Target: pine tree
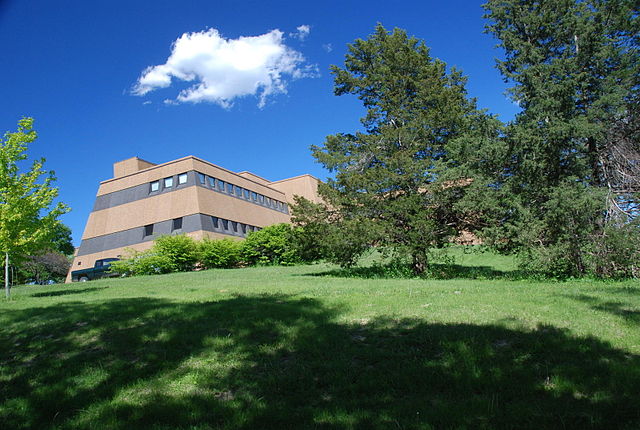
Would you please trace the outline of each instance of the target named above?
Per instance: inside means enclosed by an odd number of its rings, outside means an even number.
[[[311,147],[314,157],[336,175],[319,189],[327,205],[326,216],[332,226],[326,226],[324,238],[333,238],[332,246],[342,262],[352,262],[357,254],[372,244],[383,246],[410,257],[414,273],[419,274],[427,269],[429,250],[449,243],[465,222],[464,215],[456,210],[455,204],[471,181],[454,168],[457,163],[448,156],[451,148],[459,150],[471,130],[480,132],[496,123],[476,109],[474,100],[467,99],[464,76],[454,68],[448,71],[445,63],[432,57],[424,43],[398,29],[390,33],[379,23],[367,41],[359,39],[349,45],[343,68],[332,66],[336,95],[355,94],[367,110],[366,116],[361,119],[362,131],[329,135],[322,147]],[[305,214],[298,214],[300,220]]]
[[[486,28],[497,37],[506,56],[497,64],[506,81],[513,83],[510,94],[522,109],[506,132],[510,149],[505,168],[508,173],[500,190],[504,210],[492,227],[484,232],[499,246],[527,252],[533,264],[559,274],[582,274],[585,270],[585,250],[591,240],[602,232],[607,222],[623,219],[627,221],[637,215],[640,184],[639,102],[640,98],[639,15],[638,3],[632,0],[609,1],[601,0],[558,0],[548,1],[491,0],[484,6],[490,23]]]

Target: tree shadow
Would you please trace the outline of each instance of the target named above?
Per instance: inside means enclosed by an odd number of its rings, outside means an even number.
[[[628,309],[634,305],[621,301],[609,301],[601,300],[600,298],[584,294],[579,295],[561,295],[564,297],[579,301],[588,305],[591,309],[608,313],[620,317],[628,323],[636,325],[640,325],[640,310]],[[622,294],[628,294],[623,290]]]
[[[429,265],[429,270],[420,278],[441,280],[448,279],[470,279],[493,280],[517,280],[530,279],[534,274],[520,270],[501,271],[488,266],[467,266],[454,264],[433,263]],[[411,278],[417,278],[408,265],[393,264],[379,264],[363,267],[338,268],[320,272],[305,274],[305,276],[374,279]]]
[[[343,309],[327,306],[313,299],[281,295],[239,296],[215,302],[183,303],[147,298],[120,299],[101,303],[65,303],[50,307],[8,311],[0,315],[0,378],[0,420],[6,428],[50,428],[259,429],[308,428],[347,429],[394,428],[637,428],[640,424],[640,357],[614,348],[595,338],[575,337],[565,330],[543,325],[534,330],[514,329],[497,325],[433,324],[417,319],[378,319],[343,322]]]
[[[38,293],[31,294],[31,297],[52,297],[79,294],[97,291],[108,288],[106,287],[90,287],[92,288],[72,289],[63,289],[57,290]]]

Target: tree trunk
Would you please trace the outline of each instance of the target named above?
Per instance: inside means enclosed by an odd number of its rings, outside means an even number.
[[[9,255],[7,251],[5,254],[5,286],[6,298],[9,299],[10,297],[9,276]]]
[[[414,274],[419,276],[423,274],[426,270],[428,266],[427,258],[425,254],[419,252],[415,252],[412,257],[413,258],[412,269]]]

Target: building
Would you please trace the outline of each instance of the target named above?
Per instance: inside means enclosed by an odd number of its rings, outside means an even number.
[[[317,190],[318,180],[309,174],[272,182],[249,172],[235,173],[193,156],[188,156],[180,159],[157,165],[135,157],[114,164],[114,177],[100,183],[93,209],[89,217],[70,271],[92,267],[97,259],[122,256],[126,248],[142,251],[151,247],[154,240],[163,235],[184,233],[196,239],[233,237],[242,238],[252,231],[269,225],[290,221],[289,203],[293,203],[293,195],[300,195],[312,201],[319,201]]]

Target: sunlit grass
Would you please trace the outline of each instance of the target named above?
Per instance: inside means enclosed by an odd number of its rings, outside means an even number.
[[[330,265],[249,268],[98,281],[81,284],[15,287],[12,301],[0,301],[0,421],[2,428],[163,428],[170,429],[247,428],[640,428],[640,287],[636,282],[532,281],[512,276],[517,269],[508,258],[457,250],[456,263],[463,267],[484,269],[460,270],[453,279],[388,279],[347,274]]]

